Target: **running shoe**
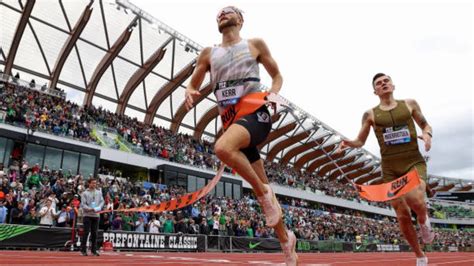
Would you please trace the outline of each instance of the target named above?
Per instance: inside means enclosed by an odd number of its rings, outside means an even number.
[[[434,240],[435,234],[432,229],[429,220],[428,216],[426,221],[425,224],[420,224],[421,238],[422,236],[423,243],[428,244],[429,244]]]
[[[267,226],[271,227],[275,227],[282,215],[282,211],[280,205],[275,196],[269,184],[264,184],[267,190],[267,193],[257,198],[265,214]]]
[[[417,258],[416,262],[416,266],[428,266],[428,258],[426,257],[419,257],[421,258]]]
[[[287,266],[294,266],[298,265],[298,256],[295,250],[297,240],[293,232],[289,230],[286,230],[288,239],[289,240],[285,243],[281,243],[281,247],[285,257],[285,262]]]

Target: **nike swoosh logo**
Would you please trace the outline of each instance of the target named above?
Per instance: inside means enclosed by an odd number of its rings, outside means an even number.
[[[249,244],[249,248],[252,249],[253,249],[262,243],[260,242],[258,242],[254,244],[251,242]]]
[[[402,189],[405,187],[403,186],[394,191],[393,192],[389,191],[387,194],[388,197],[390,198],[396,196],[401,190]]]

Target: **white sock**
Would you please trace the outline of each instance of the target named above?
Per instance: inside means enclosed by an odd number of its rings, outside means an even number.
[[[424,225],[431,229],[431,225],[430,222],[429,217],[430,216],[426,215],[426,219]]]

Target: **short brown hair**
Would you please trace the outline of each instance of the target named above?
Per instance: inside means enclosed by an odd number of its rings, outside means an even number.
[[[378,73],[376,74],[375,74],[372,81],[372,85],[374,86],[374,83],[376,79],[383,76],[388,76],[386,74],[382,73]]]

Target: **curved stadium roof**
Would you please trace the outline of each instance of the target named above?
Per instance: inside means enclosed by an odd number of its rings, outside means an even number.
[[[185,36],[125,0],[109,1],[89,1],[83,0],[61,1],[4,0],[0,4],[0,12],[2,19],[0,45],[0,62],[4,67],[5,74],[10,75],[19,72],[24,80],[35,79],[36,83],[64,89],[68,99],[79,103],[100,106],[117,113],[135,117],[148,124],[152,123],[172,130],[212,141],[220,134],[221,125],[208,76],[204,81],[201,90],[202,97],[194,108],[188,113],[183,106],[184,91],[195,66],[195,60],[202,47]],[[267,140],[262,146],[262,155],[268,160],[292,165],[297,169],[315,172],[322,177],[343,181],[341,170],[349,178],[359,183],[377,183],[381,181],[379,159],[363,149],[353,149],[339,155],[333,154],[342,135],[291,103],[291,108],[284,109],[273,115],[273,128]],[[458,189],[471,190],[472,186],[460,183],[456,185],[437,176],[432,185],[441,190]]]

